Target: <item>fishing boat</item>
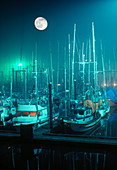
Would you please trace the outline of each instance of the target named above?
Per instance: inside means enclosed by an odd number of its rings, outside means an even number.
[[[82,50],[81,48],[82,54],[81,53],[82,59],[79,59],[79,61],[75,63],[79,65],[79,71],[80,77],[79,81],[81,84],[81,86],[79,85],[81,89],[78,99],[78,105],[76,102],[73,109],[69,107],[68,114],[62,117],[61,116],[60,122],[64,130],[67,129],[68,132],[76,132],[80,133],[85,132],[92,130],[98,125],[100,124],[100,119],[106,115],[110,108],[108,103],[99,95],[98,78],[97,62],[95,52],[95,44],[94,27],[94,23],[92,23],[92,29],[93,49],[92,53],[93,55],[91,59],[91,44],[89,39],[89,56],[87,61],[87,59],[84,50],[84,43],[82,43]],[[77,95],[74,95],[75,87],[76,86],[74,82],[73,83],[74,78],[74,57],[73,59],[72,66],[73,66],[72,71],[73,74],[72,77],[71,97],[70,94],[70,87],[69,90],[69,100],[71,100],[70,97],[75,98],[73,97]],[[69,79],[69,84],[70,82],[70,77]],[[94,100],[92,99],[94,96]],[[88,85],[88,86],[85,85],[89,84]],[[74,42],[75,44],[75,39]],[[105,76],[104,79],[105,81]]]
[[[20,103],[12,102],[8,105],[9,104],[5,104],[3,107],[3,110],[1,114],[1,121],[3,126],[17,127],[21,125],[27,125],[31,124],[36,126],[34,127],[39,127],[44,125],[48,123],[49,123],[49,116],[47,106],[48,105],[42,106],[38,104],[31,104],[21,101]],[[53,120],[57,118],[58,117],[58,113],[54,113],[56,114],[53,114]]]
[[[101,116],[98,112],[94,112],[96,113],[92,114],[92,109],[90,108],[83,107],[81,106],[74,110],[74,114],[71,115],[66,117],[61,118],[61,124],[63,127],[65,129],[70,132],[77,133],[82,133],[93,130],[98,124],[100,122]]]
[[[43,107],[39,105],[35,106],[37,105],[19,105],[18,104],[16,113],[15,117],[12,118],[13,127],[14,126],[20,125],[31,124],[35,124],[39,123],[40,125],[43,124],[48,121],[49,117],[47,111],[47,107]]]

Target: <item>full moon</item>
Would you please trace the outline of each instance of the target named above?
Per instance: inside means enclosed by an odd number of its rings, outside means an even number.
[[[36,18],[34,23],[35,27],[39,30],[45,30],[47,28],[48,24],[46,19],[42,17],[37,17],[39,18]]]

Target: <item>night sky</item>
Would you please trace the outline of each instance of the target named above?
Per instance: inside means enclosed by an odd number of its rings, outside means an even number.
[[[31,1],[23,0],[2,0],[0,7],[0,19],[1,23],[0,32],[0,71],[5,71],[3,72],[8,73],[12,66],[16,66],[18,62],[22,59],[22,62],[26,62],[31,63],[32,59],[32,52],[35,51],[35,43],[37,43],[38,49],[38,62],[48,67],[49,63],[49,59],[50,45],[53,56],[53,62],[56,67],[57,49],[57,44],[59,41],[60,45],[61,54],[60,58],[62,61],[62,53],[64,46],[67,46],[68,41],[67,39],[69,33],[73,39],[73,29],[75,22],[77,25],[77,39],[79,39],[79,44],[88,39],[91,34],[91,23],[93,22],[95,23],[95,27],[96,49],[98,50],[99,41],[102,40],[105,50],[105,58],[113,58],[113,47],[115,50],[116,58],[117,56],[117,9],[117,1],[111,0],[85,1],[79,0],[76,1],[72,0],[62,0],[56,1],[48,0],[29,0]],[[35,28],[34,24],[34,20],[40,16],[46,18],[48,22],[48,28],[43,31],[39,31]]]

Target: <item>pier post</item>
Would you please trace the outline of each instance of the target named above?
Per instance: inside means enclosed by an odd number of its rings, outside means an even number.
[[[53,127],[52,116],[52,83],[50,81],[49,86],[49,108],[50,122],[50,129],[51,131]]]
[[[26,139],[31,139],[33,136],[33,127],[32,126],[34,125],[31,124],[29,125],[20,125],[20,132],[21,138]]]
[[[23,159],[24,165],[23,164],[24,168],[23,169],[25,168],[27,170],[35,169],[34,160],[34,151],[33,146],[31,142],[31,141],[33,137],[33,125],[31,124],[29,125],[20,125],[20,134],[22,142],[21,143],[21,158]]]

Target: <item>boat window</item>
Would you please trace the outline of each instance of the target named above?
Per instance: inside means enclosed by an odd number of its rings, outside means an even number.
[[[84,111],[80,110],[79,113],[79,115],[84,115]]]
[[[30,116],[36,116],[36,112],[30,112]]]
[[[28,116],[29,114],[29,112],[23,112],[23,116]]]
[[[21,116],[21,113],[23,112],[18,112],[17,110],[16,115],[17,116]]]

